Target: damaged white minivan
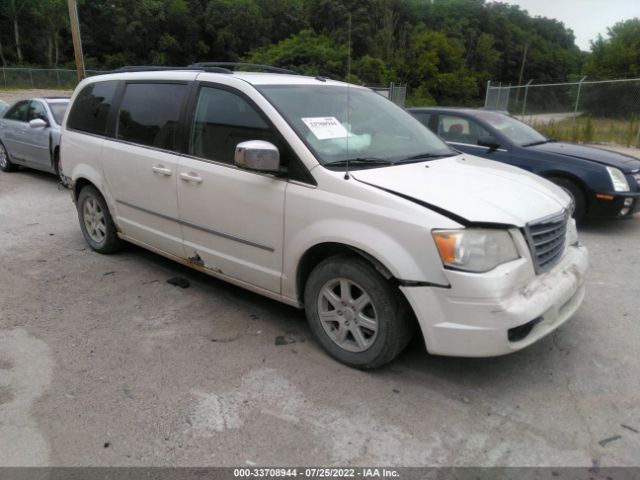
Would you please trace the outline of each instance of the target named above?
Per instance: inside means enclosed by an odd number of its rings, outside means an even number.
[[[569,196],[549,181],[519,169],[456,152],[401,108],[369,89],[321,78],[275,73],[240,72],[204,64],[181,69],[133,70],[87,78],[76,88],[64,123],[61,155],[63,171],[70,181],[83,235],[93,250],[109,254],[128,241],[227,281],[305,310],[313,336],[330,355],[350,366],[366,369],[378,367],[394,359],[419,331],[431,354],[474,357],[502,355],[524,348],[560,326],[574,314],[583,300],[588,253],[578,240]]]

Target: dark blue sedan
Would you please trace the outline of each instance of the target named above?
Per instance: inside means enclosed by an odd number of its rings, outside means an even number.
[[[603,149],[553,141],[545,137],[531,127],[506,114],[484,110],[426,107],[407,109],[413,116],[456,149],[473,155],[517,166],[542,176],[562,187],[575,199],[575,220],[581,220],[586,217],[631,217],[640,207],[640,160],[629,156]]]

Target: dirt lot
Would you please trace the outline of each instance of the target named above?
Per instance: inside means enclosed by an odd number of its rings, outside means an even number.
[[[454,359],[426,355],[418,341],[392,365],[370,374],[350,369],[328,358],[311,339],[301,312],[200,274],[133,246],[116,255],[104,256],[91,252],[83,240],[68,192],[59,189],[53,176],[25,170],[0,176],[0,465],[432,465],[640,465],[640,305],[639,254],[640,218],[591,224],[580,233],[592,254],[587,299],[575,318],[551,336],[518,354],[492,359]],[[192,283],[186,290],[171,285],[165,281],[179,275]]]

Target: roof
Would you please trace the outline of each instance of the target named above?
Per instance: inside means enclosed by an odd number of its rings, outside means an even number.
[[[349,86],[356,88],[361,88],[359,86],[325,78],[321,76],[316,77],[281,73],[247,72],[241,71],[225,73],[208,71],[191,67],[183,69],[174,68],[168,69],[144,69],[124,71],[116,71],[90,77],[83,81],[87,82],[113,80],[178,80],[187,81],[196,79],[213,81],[232,78],[241,80],[255,86],[262,85],[306,85]]]

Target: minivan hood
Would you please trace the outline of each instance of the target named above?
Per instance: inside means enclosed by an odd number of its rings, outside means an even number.
[[[560,142],[549,142],[543,144],[535,145],[523,148],[544,152],[567,156],[591,161],[608,166],[612,166],[620,169],[626,173],[640,169],[640,160],[630,156],[601,148],[591,147],[586,146]]]
[[[468,155],[461,155],[453,157],[417,163],[363,170],[352,171],[351,175],[357,180],[413,200],[427,204],[435,209],[449,213],[452,219],[469,223],[491,223],[512,225],[522,227],[529,222],[558,213],[569,206],[570,202],[569,196],[561,189],[545,179],[515,167]]]

